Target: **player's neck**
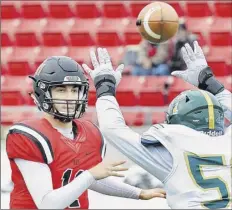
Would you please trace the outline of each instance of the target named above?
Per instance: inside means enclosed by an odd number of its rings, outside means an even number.
[[[67,128],[72,128],[72,121],[67,123],[60,122],[58,119],[54,119],[54,117],[45,113],[44,118],[48,120],[53,127],[66,129]]]

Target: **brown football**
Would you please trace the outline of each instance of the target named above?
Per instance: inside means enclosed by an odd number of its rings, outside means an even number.
[[[136,24],[142,37],[152,43],[160,43],[164,42],[168,40],[174,36],[178,30],[179,24],[179,19],[178,15],[173,7],[166,3],[162,2],[153,2],[144,7],[139,14],[137,19]]]

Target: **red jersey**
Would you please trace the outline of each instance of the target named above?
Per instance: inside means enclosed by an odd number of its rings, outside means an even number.
[[[53,185],[53,189],[59,188],[67,184],[71,181],[83,171],[91,168],[102,161],[102,156],[105,152],[105,146],[104,141],[100,132],[96,126],[90,122],[78,119],[73,121],[76,125],[77,131],[77,135],[74,140],[66,138],[54,128],[51,125],[46,119],[42,119],[38,120],[30,120],[15,124],[9,131],[7,138],[7,143],[6,148],[12,171],[12,180],[14,184],[14,188],[11,193],[10,206],[11,209],[37,209],[37,208],[27,188],[22,175],[13,159],[15,158],[19,158],[31,161],[39,162],[47,164],[51,171]],[[87,209],[89,205],[87,190],[67,208],[78,209]]]

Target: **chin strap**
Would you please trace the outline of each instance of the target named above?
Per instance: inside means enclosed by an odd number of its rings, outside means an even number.
[[[54,119],[56,119],[63,123],[68,123],[72,121],[73,119],[68,118],[64,116],[65,117],[54,115]]]

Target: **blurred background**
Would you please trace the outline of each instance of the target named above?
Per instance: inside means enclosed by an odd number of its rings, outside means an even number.
[[[175,37],[167,42],[159,45],[151,44],[142,39],[136,28],[136,18],[142,8],[153,1],[1,1],[1,137],[2,149],[1,156],[4,156],[4,140],[8,127],[13,123],[28,118],[38,118],[40,114],[28,94],[31,90],[31,82],[27,76],[33,73],[43,60],[52,55],[63,55],[70,56],[78,62],[90,64],[89,52],[90,48],[106,47],[110,53],[114,67],[123,62],[126,66],[122,80],[117,91],[117,97],[127,124],[140,132],[146,129],[150,124],[163,122],[165,116],[164,112],[172,99],[182,91],[193,87],[176,78],[169,76],[172,71],[185,69],[185,65],[180,56],[180,49],[184,43],[189,42],[191,45],[194,40],[198,40],[204,51],[209,64],[220,81],[231,91],[232,55],[232,5],[231,1],[165,1],[174,7],[180,18],[180,25],[179,30]],[[97,123],[96,115],[94,106],[96,101],[95,91],[92,83],[90,81],[89,106],[85,118]],[[5,171],[5,177],[9,177],[5,156],[2,164],[2,171]],[[116,158],[119,154],[115,150]]]

